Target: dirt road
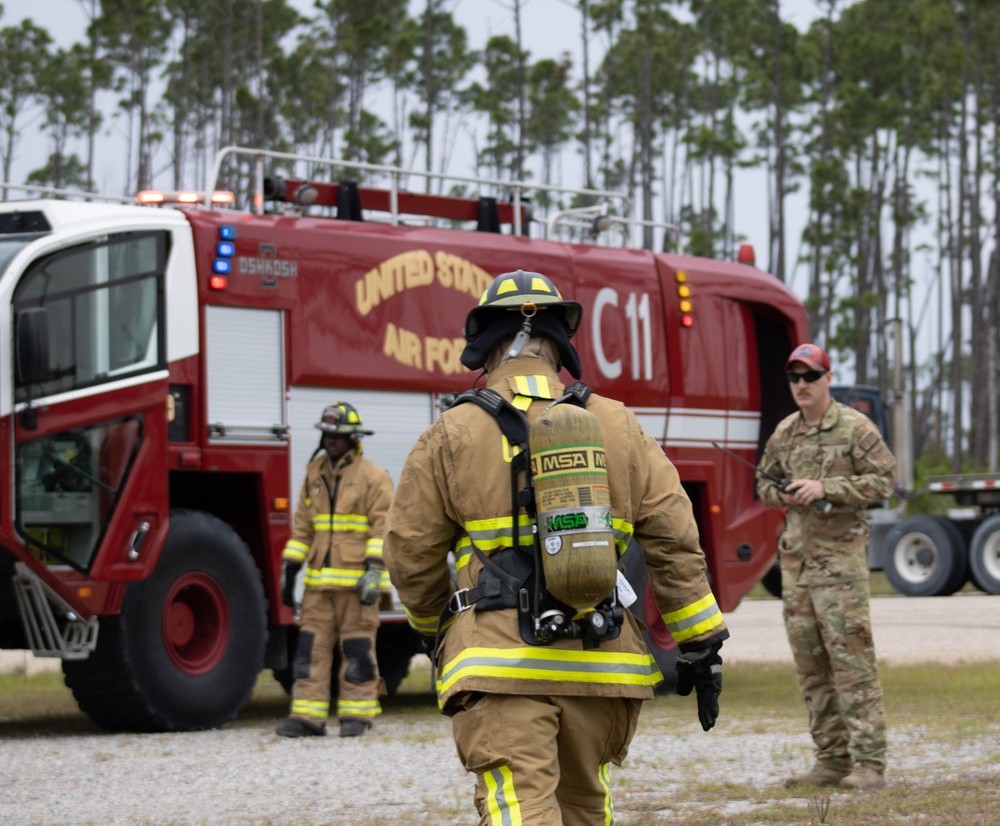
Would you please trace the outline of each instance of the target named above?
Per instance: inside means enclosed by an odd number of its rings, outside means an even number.
[[[1000,596],[964,593],[946,597],[879,596],[872,599],[872,624],[878,661],[892,664],[909,664],[923,662],[950,664],[1000,659]],[[790,662],[791,658],[781,616],[781,602],[777,599],[747,600],[725,617],[732,636],[725,644],[723,652],[727,662]]]

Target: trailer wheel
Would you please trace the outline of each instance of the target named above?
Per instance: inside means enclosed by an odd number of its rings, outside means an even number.
[[[248,700],[263,664],[266,635],[266,605],[261,579],[247,546],[228,524],[209,514],[193,511],[172,511],[169,534],[155,569],[149,579],[127,585],[120,615],[102,619],[96,651],[87,660],[63,662],[65,678],[81,709],[100,726],[115,731],[184,731],[217,727],[234,718]]]
[[[972,578],[976,586],[987,593],[996,595],[1000,594],[1000,513],[987,518],[978,526],[972,538],[970,552],[970,562]]]
[[[905,519],[889,531],[885,540],[884,570],[892,586],[900,593],[909,596],[943,596],[953,594],[968,580],[968,560],[962,535],[954,525],[943,517],[916,516]]]
[[[647,627],[643,634],[647,647],[652,655],[663,677],[663,682],[656,687],[655,692],[660,695],[673,693],[676,687],[676,660],[679,652],[676,642],[664,624],[649,584],[648,572],[639,546],[632,542],[622,560],[625,566],[625,573],[629,583],[638,597],[629,610]]]

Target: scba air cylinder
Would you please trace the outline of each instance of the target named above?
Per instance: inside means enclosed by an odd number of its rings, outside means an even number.
[[[570,404],[559,404],[541,415],[531,424],[529,440],[543,571],[547,589],[553,597],[578,610],[593,608],[609,595],[616,584],[616,555],[603,441],[597,419],[583,408]]]

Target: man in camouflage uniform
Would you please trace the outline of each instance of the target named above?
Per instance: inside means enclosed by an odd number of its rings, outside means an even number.
[[[818,785],[863,790],[884,786],[886,741],[883,694],[877,673],[870,618],[866,506],[891,496],[895,461],[873,422],[865,415],[831,399],[831,369],[828,355],[814,344],[802,344],[793,351],[785,366],[798,411],[781,421],[768,442],[759,466],[763,471],[791,481],[783,491],[774,482],[763,479],[758,484],[761,499],[770,507],[787,509],[785,529],[779,543],[785,623],[816,749],[816,763],[809,771],[786,780],[785,786]]]

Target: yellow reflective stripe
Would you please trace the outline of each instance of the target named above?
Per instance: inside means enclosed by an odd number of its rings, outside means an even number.
[[[598,777],[600,784],[604,790],[605,794],[604,801],[604,826],[614,826],[615,821],[610,784],[610,763],[604,763],[599,768]]]
[[[626,551],[630,541],[634,533],[634,526],[630,523],[620,518],[613,518],[612,522],[618,556],[622,556]]]
[[[506,463],[510,463],[513,457],[517,455],[521,452],[521,447],[515,446],[512,448],[506,436],[501,432],[500,436],[501,440],[501,455]],[[514,407],[522,412],[526,412],[533,400],[530,396],[516,395],[513,399],[511,403]]]
[[[433,636],[437,632],[438,616],[417,616],[404,606],[405,612],[410,626],[419,633],[425,636]]]
[[[306,567],[304,582],[306,586],[319,587],[335,587],[354,588],[365,571],[356,569],[325,568],[317,569]]]
[[[465,649],[442,669],[437,682],[439,697],[461,679],[475,676],[501,679],[653,686],[661,681],[661,675],[651,655],[597,650],[570,650],[522,647],[506,649],[472,647]]]
[[[366,556],[373,557],[382,558],[383,543],[383,539],[371,537],[366,541]]]
[[[380,577],[380,585],[379,583],[380,590],[388,591],[391,590],[391,583],[388,571],[382,570]]]
[[[367,516],[356,514],[318,514],[312,518],[312,528],[318,532],[322,531],[367,532],[370,528],[370,522]]]
[[[419,617],[413,614],[404,606],[404,610],[407,616],[409,624],[416,632],[429,637],[433,637],[437,635],[439,616]],[[442,631],[446,630],[457,618],[457,614],[452,614],[446,621],[441,628]]]
[[[520,806],[514,787],[512,771],[508,766],[500,766],[483,772],[483,778],[486,789],[486,804],[491,826],[523,826]]]
[[[309,550],[309,546],[295,540],[288,540],[283,550],[282,555],[283,560],[300,563],[304,561]]]
[[[473,520],[465,523],[465,530],[476,546],[483,551],[492,551],[502,548],[512,547],[513,519],[509,516],[489,519]],[[533,543],[532,520],[527,514],[521,514],[518,518],[519,533],[518,540],[518,546],[531,547]]]
[[[291,715],[306,716],[324,720],[328,717],[329,711],[329,702],[319,701],[312,701],[300,699],[294,699],[291,705]]]
[[[456,573],[464,568],[472,558],[472,541],[467,535],[457,542],[454,553],[455,555]]]
[[[338,700],[337,707],[337,711],[338,717],[346,716],[371,718],[381,714],[382,711],[378,700],[360,700],[356,701],[344,700]]]
[[[723,622],[723,617],[713,594],[709,594],[695,602],[679,610],[662,615],[665,624],[675,640],[679,643],[708,632]]]
[[[534,375],[530,376],[515,376],[513,380],[518,395],[539,399],[553,400],[554,396],[550,388],[548,377],[541,375]]]

